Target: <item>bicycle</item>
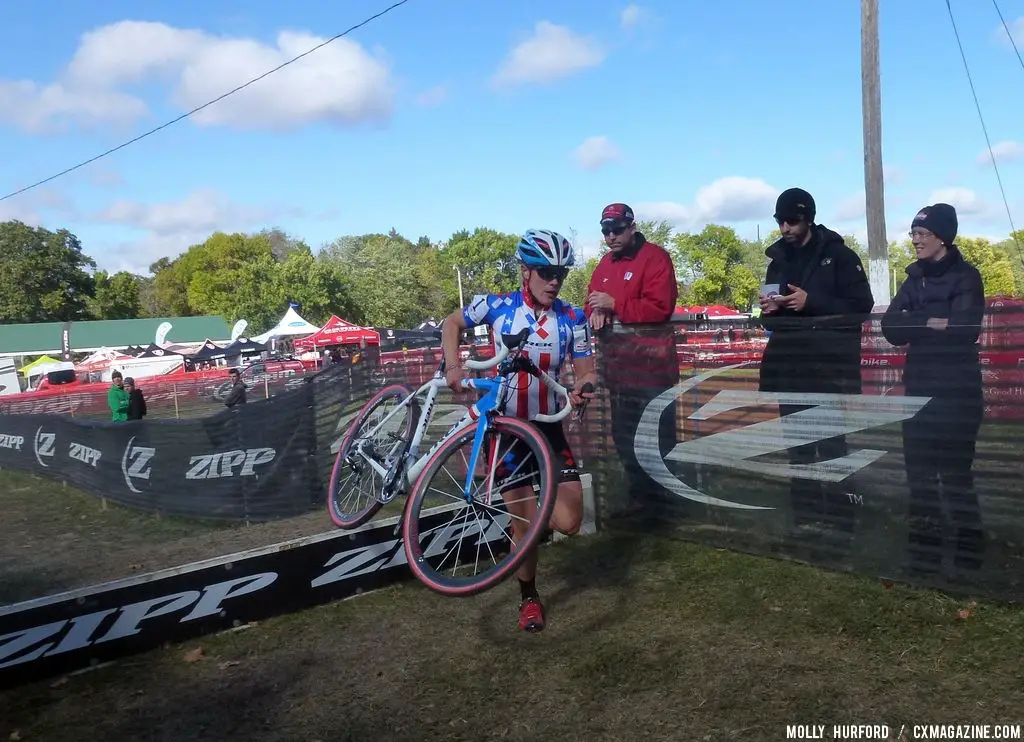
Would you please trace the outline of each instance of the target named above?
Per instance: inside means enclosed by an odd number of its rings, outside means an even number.
[[[483,394],[423,456],[418,454],[439,392],[447,387],[443,357],[431,380],[415,391],[399,383],[382,388],[360,409],[341,442],[328,486],[328,512],[337,527],[350,530],[368,522],[383,506],[409,491],[396,532],[401,529],[406,559],[413,574],[430,589],[447,596],[469,596],[489,589],[513,573],[530,552],[544,538],[557,495],[559,470],[546,438],[528,422],[504,415],[510,376],[524,371],[556,392],[565,403],[556,414],[536,416],[542,422],[560,422],[571,412],[568,388],[560,384],[523,354],[521,347],[531,333],[528,328],[514,336],[502,335],[496,355],[490,360],[465,362],[471,370],[497,369],[495,377],[462,379],[462,388]],[[457,576],[462,548],[474,538],[478,560],[483,548],[494,558],[495,527],[509,540],[510,549],[493,566],[476,576]],[[440,527],[423,527],[424,514],[431,518],[444,509],[425,509],[427,493],[447,494],[437,486],[451,483],[460,489],[446,496],[469,508],[467,515],[456,527],[457,515]],[[346,511],[339,480],[346,471],[360,480],[364,474],[380,477],[379,491],[374,487],[365,507]],[[494,503],[492,490],[477,500],[477,479],[492,488],[497,483],[508,492],[512,486],[533,488],[531,495],[511,503],[499,492],[500,503]],[[513,472],[498,472],[507,453],[499,455],[501,438],[506,436],[528,452]],[[503,516],[523,518],[521,513],[533,509],[529,526],[516,544]],[[465,475],[462,482],[443,466],[446,460],[470,444],[468,460],[463,456]],[[452,543],[457,547],[451,575],[441,574],[448,557],[438,561],[438,549]],[[402,412],[410,413],[376,445],[370,441]],[[364,430],[372,415],[393,400],[398,406]],[[483,478],[476,474],[482,455],[490,469]],[[537,466],[516,478],[531,454]],[[444,471],[449,481],[434,482]],[[417,398],[426,394],[422,412]],[[589,383],[582,391],[593,391]]]

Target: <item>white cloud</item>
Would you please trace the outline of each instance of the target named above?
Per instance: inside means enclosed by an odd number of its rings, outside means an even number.
[[[43,226],[52,227],[52,222],[58,217],[63,221],[74,218],[78,213],[70,200],[63,192],[44,187],[40,187],[0,202],[0,222],[14,220],[22,221],[30,226]]]
[[[587,171],[595,171],[606,165],[619,160],[621,156],[620,150],[606,135],[590,136],[574,150],[574,157],[579,167]]]
[[[123,186],[126,182],[122,176],[117,172],[111,169],[99,166],[90,169],[88,173],[89,182],[93,185],[108,188],[115,188]]]
[[[977,159],[979,164],[991,166],[993,155],[998,165],[1000,164],[1024,159],[1024,145],[1015,141],[1004,140],[993,145],[991,153],[986,149],[979,154]]]
[[[622,10],[620,17],[620,24],[623,30],[629,30],[635,27],[639,22],[645,13],[637,4],[630,4]]]
[[[738,176],[723,177],[697,190],[693,205],[685,205],[673,202],[653,202],[638,204],[635,209],[638,219],[665,220],[683,229],[693,229],[710,222],[727,224],[755,220],[771,215],[780,190],[762,180]]]
[[[1010,34],[1018,47],[1024,45],[1024,15],[1008,23]],[[1010,48],[1010,40],[1007,36],[1006,30],[1001,24],[995,28],[993,34],[995,39]]]
[[[227,231],[265,224],[288,211],[295,215],[296,211],[236,204],[222,194],[212,189],[196,189],[178,202],[146,203],[125,199],[117,200],[91,217],[94,221],[131,227],[163,236],[178,234],[185,232],[208,234],[216,230]]]
[[[898,166],[892,165],[883,165],[883,179],[885,185],[899,185],[906,181],[906,172]]]
[[[446,86],[440,85],[428,89],[419,94],[416,98],[417,104],[425,107],[436,106],[448,99],[449,92]]]
[[[520,43],[511,50],[500,66],[492,81],[497,87],[527,83],[549,83],[602,63],[606,55],[604,48],[593,38],[576,35],[569,28],[541,20],[535,27],[534,34]]]
[[[181,110],[189,110],[212,100],[327,40],[321,37],[294,31],[280,31],[273,46],[252,39],[219,37],[199,30],[180,29],[156,22],[122,21],[85,33],[70,63],[56,81],[45,85],[25,80],[0,80],[0,119],[33,133],[64,129],[70,124],[92,127],[131,124],[150,113],[146,102],[123,89],[159,82],[168,87],[171,99]],[[343,37],[192,116],[199,125],[220,125],[248,129],[284,129],[322,120],[348,124],[388,118],[392,114],[394,89],[386,62],[366,52],[358,43]]]
[[[936,190],[930,194],[927,204],[946,203],[955,207],[960,218],[966,216],[980,218],[991,216],[991,209],[973,190],[962,187],[954,187]]]
[[[254,206],[235,203],[223,194],[212,189],[196,189],[177,202],[147,203],[124,199],[113,202],[105,208],[89,216],[89,221],[127,227],[144,233],[136,239],[126,240],[97,254],[96,258],[102,267],[119,270],[126,269],[145,273],[149,265],[162,256],[173,257],[208,238],[212,232],[254,231],[276,222],[280,218],[310,216],[301,209],[272,205]]]
[[[866,216],[866,197],[863,190],[858,193],[848,197],[839,202],[834,215],[834,221],[838,223],[845,223],[863,220]]]

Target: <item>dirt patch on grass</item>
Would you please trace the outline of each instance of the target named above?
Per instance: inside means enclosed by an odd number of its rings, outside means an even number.
[[[5,515],[0,521],[0,605],[213,557],[329,530],[333,527],[324,510],[286,520],[250,525],[164,517],[111,504],[105,507],[100,499],[54,481],[20,472],[0,471],[0,505]]]
[[[1018,648],[1024,625],[1020,610],[966,602],[841,574],[659,538],[594,536],[546,548],[539,583],[548,607],[550,627],[539,636],[515,631],[517,594],[513,583],[465,601],[445,599],[413,583],[145,655],[74,677],[29,686],[0,695],[0,736],[17,731],[20,739],[79,740],[86,728],[92,740],[528,740],[784,740],[786,723],[889,723],[894,735],[903,723],[1017,723],[1024,698]]]

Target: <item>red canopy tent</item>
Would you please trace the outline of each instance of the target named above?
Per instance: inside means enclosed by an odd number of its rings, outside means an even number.
[[[294,341],[294,349],[301,351],[307,351],[319,347],[338,345],[361,344],[364,340],[366,344],[380,345],[380,334],[370,328],[365,328],[354,325],[333,314],[328,321],[313,335]]]
[[[712,305],[704,306],[695,305],[686,307],[677,307],[674,314],[704,314],[711,318],[723,318],[742,317],[747,316],[736,310],[723,305]]]

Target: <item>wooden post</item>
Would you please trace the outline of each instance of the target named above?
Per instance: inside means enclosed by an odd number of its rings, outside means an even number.
[[[172,392],[174,401],[175,413],[176,418],[180,419],[179,409],[178,405],[176,385],[176,381],[172,386]]]
[[[887,306],[891,300],[888,255],[888,243],[885,219],[884,188],[881,136],[881,111],[879,45],[878,0],[861,0],[862,101],[866,204],[866,212],[868,235],[869,279],[876,306]]]

